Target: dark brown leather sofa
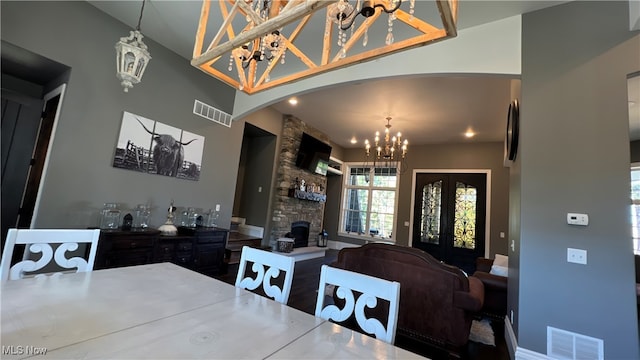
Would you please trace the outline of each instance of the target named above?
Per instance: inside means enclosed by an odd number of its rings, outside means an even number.
[[[482,282],[473,276],[467,277],[460,269],[442,263],[424,251],[414,248],[378,243],[371,243],[360,247],[342,249],[332,266],[389,280],[400,282],[400,302],[396,338],[404,337],[433,345],[446,350],[455,355],[462,352],[467,343],[473,317],[483,307],[484,289]]]
[[[482,310],[483,315],[496,319],[503,320],[507,310],[507,297],[508,281],[507,277],[490,274],[494,259],[485,258],[481,257],[476,259],[476,270],[473,275],[475,277],[481,280],[484,285],[484,304]]]

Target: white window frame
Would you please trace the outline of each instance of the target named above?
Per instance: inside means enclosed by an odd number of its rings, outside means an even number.
[[[344,237],[359,239],[367,241],[375,241],[395,243],[396,241],[399,196],[400,176],[400,165],[394,162],[395,166],[383,166],[376,164],[377,169],[383,167],[396,169],[396,178],[395,187],[373,187],[373,180],[367,187],[361,186],[355,186],[349,185],[349,179],[351,175],[351,168],[366,167],[370,167],[372,173],[374,168],[371,163],[353,162],[347,162],[343,164],[343,177],[340,208],[338,235]],[[395,192],[393,208],[393,218],[391,234],[391,238],[369,235],[369,226],[372,201],[372,194],[373,190],[383,190]],[[356,233],[344,231],[346,223],[345,217],[347,204],[347,195],[349,189],[368,189],[367,214],[365,224],[365,234],[360,235]],[[371,179],[375,176],[371,173]]]
[[[633,194],[629,193],[630,207],[630,212],[629,212],[631,219],[630,219],[632,227],[631,230],[633,250],[634,254],[640,255],[640,224],[634,225],[634,205],[640,205],[640,199],[635,200],[630,196]],[[630,169],[630,191],[632,191],[632,185],[631,172],[636,171],[640,171],[640,162],[636,162],[631,164]],[[637,229],[635,237],[634,234],[634,226]]]

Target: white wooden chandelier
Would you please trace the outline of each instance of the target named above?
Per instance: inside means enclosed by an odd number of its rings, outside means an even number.
[[[223,21],[217,32],[208,31],[208,22],[212,14],[210,0],[203,0],[199,24],[195,39],[193,57],[191,64],[208,74],[246,93],[251,94],[318,74],[456,36],[457,10],[458,0],[264,0],[218,0]],[[437,27],[419,18],[416,3],[422,5],[431,2],[441,26]],[[382,14],[388,15],[383,40],[374,40],[369,31]],[[323,17],[323,31],[313,27],[311,18]],[[397,35],[398,27],[407,35],[403,39]],[[362,47],[356,45],[362,41]]]

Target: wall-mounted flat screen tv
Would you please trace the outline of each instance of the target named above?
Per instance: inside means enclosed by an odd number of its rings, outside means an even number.
[[[321,175],[326,175],[330,156],[332,150],[331,146],[318,139],[304,132],[302,135],[301,141],[296,160],[296,166]]]

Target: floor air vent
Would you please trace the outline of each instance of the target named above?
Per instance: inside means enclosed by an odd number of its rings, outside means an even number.
[[[600,360],[604,359],[603,340],[551,327],[547,327],[547,356],[554,359],[588,360],[592,359],[596,360]]]
[[[200,116],[212,121],[231,128],[232,117],[231,115],[204,103],[198,100],[195,100],[194,105],[193,113]]]

